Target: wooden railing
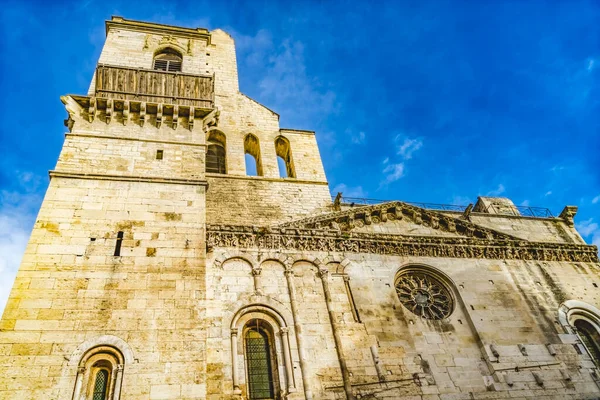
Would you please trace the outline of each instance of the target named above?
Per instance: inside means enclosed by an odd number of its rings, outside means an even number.
[[[99,64],[96,70],[96,97],[162,103],[168,103],[210,109],[214,107],[214,76],[198,75],[112,66]]]

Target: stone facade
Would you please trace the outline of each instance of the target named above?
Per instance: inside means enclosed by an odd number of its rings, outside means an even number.
[[[523,216],[509,199],[480,198],[476,205],[460,211],[434,210],[401,202],[353,206],[331,198],[314,133],[280,128],[277,114],[239,92],[234,41],[225,32],[173,27],[114,18],[107,22],[107,36],[98,71],[86,96],[64,96],[69,130],[0,324],[0,399],[359,399],[594,399],[600,397],[597,364],[600,353],[599,269],[598,248],[586,245],[573,226],[575,207],[566,207],[560,217]],[[152,72],[154,57],[161,53],[179,56],[181,71]],[[210,168],[211,146],[222,146],[225,156],[218,159],[224,174]],[[245,153],[252,154],[260,165],[260,176],[246,176]],[[278,155],[288,167],[285,174],[278,169]]]

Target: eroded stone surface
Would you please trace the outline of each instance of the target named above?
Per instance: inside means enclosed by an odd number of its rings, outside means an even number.
[[[410,399],[599,398],[595,366],[571,324],[580,316],[596,323],[600,279],[597,248],[586,245],[571,224],[575,209],[567,208],[560,218],[527,218],[515,215],[511,200],[486,198],[467,212],[439,212],[399,203],[349,209],[332,203],[314,133],[280,128],[277,114],[239,92],[234,42],[226,32],[186,29],[114,19],[108,23],[107,39],[98,63],[149,70],[155,53],[169,46],[182,54],[182,73],[214,76],[214,108],[196,116],[172,99],[159,104],[151,101],[96,98],[94,78],[87,96],[62,98],[69,115],[66,139],[0,324],[0,399],[89,399],[90,366],[84,362],[96,348],[115,349],[111,396],[126,399],[249,399],[246,338],[250,329],[264,330],[270,344],[274,398],[303,399],[377,398]],[[226,174],[206,173],[205,157],[208,140],[216,130],[226,137]],[[430,275],[440,288],[411,289],[410,299],[398,299],[398,275],[409,270]],[[246,177],[244,139],[250,133],[257,138],[263,177]],[[279,178],[275,140],[281,135],[289,141],[295,178]],[[442,318],[423,318],[406,306],[436,304],[430,298],[441,293],[451,297]]]

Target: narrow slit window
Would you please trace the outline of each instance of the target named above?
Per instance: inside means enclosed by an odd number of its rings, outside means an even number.
[[[157,150],[156,155],[156,159],[158,160],[162,160],[163,158],[163,150]]]
[[[117,235],[117,237],[115,247],[114,256],[120,256],[122,243],[123,239],[123,231],[119,231]]]
[[[180,72],[182,69],[182,57],[180,53],[170,48],[166,48],[155,55],[153,69],[158,70],[169,72]]]

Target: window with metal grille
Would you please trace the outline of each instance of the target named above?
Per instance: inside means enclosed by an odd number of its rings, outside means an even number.
[[[160,70],[170,72],[180,72],[182,69],[182,58],[180,54],[172,49],[168,48],[163,50],[154,57],[154,63],[153,70]]]
[[[274,391],[271,352],[269,338],[266,332],[259,327],[257,322],[257,326],[251,328],[246,332],[245,341],[249,390],[249,396],[250,400],[269,399],[274,399]]]
[[[95,380],[92,400],[106,400],[107,391],[108,383],[108,371],[105,369],[100,369],[96,374]]]
[[[226,174],[226,156],[225,149],[223,145],[219,143],[209,143],[207,150],[206,159],[206,172],[215,173]]]

